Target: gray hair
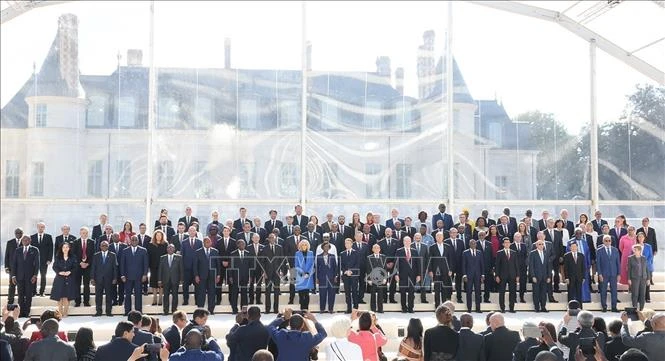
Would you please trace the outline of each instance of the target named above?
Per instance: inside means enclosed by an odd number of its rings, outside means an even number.
[[[336,316],[331,320],[330,331],[331,335],[336,338],[346,338],[349,328],[351,328],[351,322],[349,318],[344,316]]]
[[[582,311],[577,315],[577,320],[580,326],[584,328],[584,327],[591,328],[593,324],[593,321],[594,317],[592,313],[588,311]]]

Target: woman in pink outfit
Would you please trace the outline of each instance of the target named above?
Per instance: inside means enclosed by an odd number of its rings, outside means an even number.
[[[627,230],[628,230],[628,234],[620,238],[619,245],[619,250],[621,253],[621,267],[620,278],[619,283],[624,284],[628,284],[628,258],[632,253],[632,247],[636,242],[636,230],[634,226],[629,226]]]
[[[348,341],[359,345],[362,351],[363,361],[379,361],[378,352],[379,347],[383,346],[387,343],[387,339],[383,332],[377,328],[374,320],[369,312],[363,312],[358,320],[359,328],[359,332],[349,328],[347,335]]]

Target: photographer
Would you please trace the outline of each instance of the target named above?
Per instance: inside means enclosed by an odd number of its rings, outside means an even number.
[[[188,325],[183,329],[182,333],[183,337],[181,341],[181,345],[184,345],[185,341],[184,335],[185,335],[191,330],[195,328],[199,328],[199,331],[206,325],[209,314],[209,310],[202,308],[198,308],[194,310],[192,315],[192,319]]]
[[[580,311],[577,317],[577,319],[579,326],[574,332],[568,332],[567,327],[563,326],[559,332],[558,339],[561,344],[569,348],[569,353],[568,360],[574,360],[577,348],[581,344],[581,340],[586,340],[590,339],[594,341],[590,343],[592,349],[597,337],[596,333],[592,328],[594,318],[592,313],[587,311]],[[572,317],[569,313],[566,313],[563,318],[564,324],[567,325]],[[589,360],[593,360],[594,358],[592,352],[591,354],[587,353],[586,355]]]
[[[227,344],[231,350],[231,358],[237,361],[250,361],[254,353],[260,349],[266,349],[270,338],[270,335],[267,329],[260,321],[261,313],[259,306],[251,306],[246,311],[241,313],[236,316],[236,323],[226,336]]]
[[[293,312],[290,308],[286,308],[282,316],[278,317],[267,327],[279,351],[276,361],[306,361],[310,359],[310,354],[313,348],[323,341],[328,336],[323,326],[318,322],[313,314],[308,312],[303,315]],[[309,320],[313,322],[317,333],[314,335],[306,320]],[[288,321],[288,328],[278,328],[283,322]]]
[[[224,356],[216,340],[210,336],[210,328],[204,325],[202,333],[198,327],[192,329],[185,334],[184,339],[184,345],[176,352],[171,355],[169,359],[171,361],[224,361]]]

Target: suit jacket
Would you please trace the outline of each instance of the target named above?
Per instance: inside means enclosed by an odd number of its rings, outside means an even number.
[[[433,273],[436,276],[438,273],[441,277],[448,278],[448,272],[452,272],[455,266],[455,260],[453,255],[453,251],[452,247],[444,243],[443,246],[444,254],[442,255],[439,250],[438,245],[435,243],[429,247],[429,267],[428,271]]]
[[[635,255],[628,256],[628,277],[631,281],[635,282],[639,280],[648,278],[647,261],[646,257],[640,255],[641,263]]]
[[[528,337],[523,341],[517,344],[513,353],[513,361],[524,361],[528,359],[529,348],[540,345],[540,342],[536,338]]]
[[[517,250],[517,246],[514,242],[510,247],[511,250],[515,251],[516,254],[518,259],[518,265],[521,273],[522,273],[526,272],[526,268],[528,264],[528,260],[527,260],[529,253],[528,246],[524,243],[520,243],[519,247],[520,247],[518,252]]]
[[[182,337],[181,332],[176,325],[172,325],[165,329],[163,333],[166,340],[169,345],[169,354],[173,354],[178,349],[181,344],[181,339]]]
[[[382,225],[378,224],[374,224],[370,226],[370,233],[374,235],[376,239],[381,239],[385,237],[385,231],[386,227]],[[378,226],[378,231],[377,229]]]
[[[28,246],[27,254],[24,257],[23,253],[24,251],[22,246],[15,251],[13,262],[11,269],[11,277],[16,277],[17,281],[29,279],[38,275],[40,263],[40,257],[39,248],[32,246]]]
[[[352,271],[353,276],[359,276],[359,269],[361,266],[360,253],[352,249],[351,250],[350,256],[346,250],[340,252],[340,270],[339,270],[342,275],[348,270]]]
[[[386,260],[386,256],[380,253],[378,258],[373,254],[371,254],[366,257],[367,262],[366,263],[366,269],[365,271],[367,275],[372,275],[372,271],[376,268],[382,269],[386,271],[386,275],[388,274],[385,266]],[[372,279],[368,279],[369,282]]]
[[[347,238],[355,239],[354,238],[355,232],[353,228],[353,227],[346,225],[339,225],[338,228],[339,233],[341,234],[344,239]]]
[[[602,275],[606,282],[612,277],[618,277],[620,273],[620,258],[618,249],[610,246],[610,255],[607,254],[607,251],[604,246],[598,248],[596,252],[596,258],[597,274]]]
[[[596,219],[593,219],[591,222],[593,226],[594,231],[601,235],[602,231],[602,226],[608,224],[607,220],[601,219],[600,222]]]
[[[393,237],[399,240],[401,245],[402,243],[403,245],[403,241],[406,236],[408,236],[408,234],[402,229],[398,229],[400,230],[395,230],[393,233]]]
[[[474,279],[479,279],[485,274],[484,255],[480,250],[476,249],[475,256],[473,254],[471,249],[463,251],[462,262],[462,270],[461,268],[462,275],[466,275],[470,283]]]
[[[598,248],[604,245],[603,240],[604,234],[599,234],[596,240],[596,246],[594,247]],[[613,247],[618,249],[618,241],[614,236],[610,235],[612,248]]]
[[[391,219],[386,220],[385,224],[386,228],[390,228],[394,230],[396,230],[395,227],[395,221],[393,218],[389,218]],[[404,219],[398,218],[397,219],[400,223],[402,227],[405,223]]]
[[[490,242],[485,239],[481,245],[481,240],[478,240],[476,246],[477,249],[480,250],[483,255],[485,268],[485,275],[492,275],[494,271],[494,255],[492,251],[492,246]]]
[[[260,349],[266,349],[270,338],[270,334],[266,326],[265,327],[259,319],[254,321],[250,321],[245,325],[240,326],[240,325],[235,324],[226,336],[227,345],[234,351],[233,357],[234,361],[250,361],[255,352]]]
[[[321,234],[316,232],[316,231],[312,232],[311,237],[309,231],[305,232],[303,231],[301,235],[310,242],[310,250],[314,250],[322,243],[322,239]]]
[[[444,240],[444,244],[448,244],[453,251],[453,255],[455,262],[453,268],[453,272],[460,272],[462,264],[462,255],[465,249],[464,243],[461,239],[457,238],[453,240],[449,238]]]
[[[288,263],[285,257],[284,250],[280,245],[274,245],[274,253],[272,250],[270,244],[269,244],[262,248],[259,259],[262,271],[266,276],[266,281],[271,281],[275,283],[280,281],[279,271],[281,271],[285,275],[288,270]]]
[[[508,258],[505,252],[505,249],[502,249],[497,252],[496,259],[495,272],[495,276],[499,276],[501,280],[514,279],[519,276],[519,265],[518,258],[515,251],[510,250],[510,258]]]
[[[294,224],[290,225],[284,225],[280,230],[280,237],[284,239],[286,239],[291,236],[293,235]],[[289,230],[290,227],[290,232]]]
[[[172,262],[170,268],[168,262],[168,254],[160,256],[160,260],[158,274],[158,281],[165,285],[170,284],[177,287],[184,278],[183,273],[184,272],[182,263],[182,259],[181,255],[173,254]]]
[[[454,223],[451,215],[447,213],[443,213],[443,216],[441,213],[437,213],[433,215],[432,220],[432,229],[436,229],[438,220],[442,220],[444,224],[443,228],[445,229],[443,230],[448,230],[453,227]]]
[[[49,234],[44,233],[42,237],[42,242],[38,245],[38,234],[34,234],[30,236],[31,240],[31,244],[39,249],[40,253],[40,264],[44,265],[48,262],[53,262],[53,254],[54,246],[52,236]]]
[[[574,332],[569,332],[564,326],[559,332],[558,336],[558,340],[562,345],[566,346],[570,349],[569,352],[568,360],[575,360],[575,353],[579,343],[579,338],[596,337],[596,334],[593,329],[589,328],[580,328]],[[604,345],[604,342],[601,342],[601,345]]]
[[[14,259],[14,255],[18,246],[20,245],[20,241],[14,238],[7,240],[4,260],[4,264],[5,270],[9,270],[11,271],[13,265]]]
[[[544,232],[546,241],[552,242],[553,251],[553,255],[561,264],[563,256],[565,253],[565,246],[563,243],[563,233],[555,230],[554,228],[551,235],[550,232],[547,228]],[[552,234],[554,235],[552,238]]]
[[[274,222],[275,225],[273,227],[273,221],[271,218],[264,223],[264,227],[268,233],[271,233],[275,227],[276,228],[280,230],[281,230],[283,226],[283,222],[281,220],[275,219]]]
[[[507,232],[504,229],[504,225],[500,223],[496,225],[497,233],[501,241],[504,237],[506,237],[510,238],[511,242],[513,241],[513,237],[515,232],[516,232],[516,229],[513,229],[511,224],[510,223],[506,224]]]
[[[485,355],[488,360],[512,360],[513,351],[517,345],[521,340],[518,332],[509,330],[504,326],[502,326],[497,328],[491,333],[484,336],[485,346]]]
[[[609,234],[614,237],[617,241],[618,242],[623,236],[628,234],[627,229],[622,227],[617,233],[617,231],[615,227],[611,227],[609,231]]]
[[[339,271],[337,263],[337,259],[333,254],[328,254],[328,264],[326,265],[323,254],[321,254],[316,257],[316,278],[319,284],[319,288],[323,288],[336,287],[335,278],[339,275]]]
[[[139,245],[145,248],[147,248],[148,244],[151,242],[151,238],[150,236],[146,234],[142,235],[140,234],[138,234],[136,235],[139,240]]]
[[[118,269],[118,264],[116,254],[110,251],[107,251],[107,255],[106,262],[103,261],[102,252],[100,251],[95,254],[92,259],[91,272],[91,279],[94,279],[96,284],[100,287],[105,284],[110,285],[112,281],[117,279]]]
[[[165,233],[166,239],[169,239],[176,234],[175,228],[171,227],[170,222],[165,228],[166,230],[164,231],[161,225],[155,226],[154,230],[161,230]]]
[[[455,355],[459,346],[459,334],[449,327],[441,325],[437,325],[425,331],[423,339],[423,353],[424,361],[455,360]]]
[[[161,225],[159,221],[159,219],[155,220],[154,224],[154,228],[156,229]],[[169,219],[167,219],[167,223],[165,223],[169,226],[172,226],[172,221]]]
[[[72,250],[73,255],[81,262],[91,263],[95,252],[96,252],[95,241],[89,238],[86,241],[86,251],[84,256],[83,252],[82,241],[80,238],[73,243]]]
[[[219,253],[217,249],[210,247],[209,250],[209,256],[210,257],[206,256],[205,248],[202,247],[196,251],[194,260],[193,275],[199,277],[203,281],[221,274],[219,255]]]
[[[586,271],[584,255],[580,252],[577,252],[577,259],[575,263],[572,252],[569,252],[564,255],[564,271],[565,279],[576,280],[580,282],[584,279],[585,271]]]
[[[370,253],[371,251],[368,245],[362,242],[360,242],[360,246],[358,246],[358,243],[354,241],[352,245],[352,249],[358,252],[360,271],[361,274],[365,274],[365,269],[364,264],[365,260]],[[340,254],[342,253],[340,252],[344,250],[342,247],[342,250],[337,252],[340,253]]]
[[[181,246],[181,251],[183,267],[184,271],[189,271],[193,270],[194,266],[196,251],[203,247],[202,240],[198,239],[194,239],[194,245],[193,249],[191,245],[191,241],[188,237]]]
[[[293,215],[293,224],[291,225],[296,225],[300,226],[301,230],[304,234],[304,232],[309,221],[309,217],[305,215]]]
[[[252,239],[254,232],[251,231],[246,235],[244,231],[238,232],[236,233],[234,238],[237,240],[241,240],[245,241],[246,245],[246,246],[252,243]]]
[[[420,245],[414,242],[411,247],[416,250],[417,253],[420,260],[420,267],[421,265],[420,275],[423,276],[425,275],[428,269],[429,261],[429,248],[428,246],[421,242]]]
[[[184,216],[180,218],[179,217],[178,223],[184,223],[185,225],[185,229],[188,230],[191,225],[192,227],[192,223],[195,222],[200,223],[197,217],[191,216],[190,215],[190,220],[191,221],[187,222],[187,218],[188,217]]]
[[[568,220],[567,220],[564,222],[565,224],[564,228],[568,230],[568,233],[571,238],[574,236],[575,226],[575,225],[572,221]]]
[[[92,230],[92,234],[89,236],[94,240],[95,240],[103,234],[103,232],[105,225],[103,226],[100,224],[98,224],[94,226]]]
[[[61,234],[55,238],[54,250],[56,255],[60,254],[61,252],[62,245],[65,241],[71,244],[76,240],[76,237],[70,234],[64,240],[63,237],[64,235]]]
[[[484,346],[484,336],[479,334],[474,333],[470,328],[461,328],[458,333],[459,335],[457,353],[454,359],[461,361],[482,361],[486,360]]]
[[[24,360],[27,361],[76,361],[77,359],[76,352],[73,346],[61,340],[58,336],[54,336],[31,343],[27,350]]]
[[[381,249],[381,253],[387,256],[387,262],[395,262],[395,255],[397,250],[400,246],[398,240],[393,238],[390,239],[390,244],[388,244],[388,239],[385,238],[378,242]]]
[[[128,247],[126,244],[118,242],[119,243],[110,243],[109,246],[109,252],[112,252],[116,254],[116,260],[118,268],[118,275],[119,273],[119,266],[121,262],[122,253],[124,249]]]
[[[252,242],[244,248],[249,254],[252,261],[251,263],[251,267],[256,274],[253,275],[256,277],[261,277],[262,273],[259,256],[261,253],[264,247],[262,244],[258,243],[258,252],[256,251],[256,247]]]
[[[266,229],[262,227],[252,227],[251,230],[253,232],[259,234],[260,240],[258,241],[262,244],[265,244],[267,239],[268,233]]]
[[[125,276],[127,280],[141,281],[142,277],[148,275],[149,263],[147,251],[144,247],[137,246],[135,254],[133,254],[132,247],[125,248],[122,252],[120,267],[121,276]]]
[[[236,285],[243,286],[248,285],[251,271],[253,273],[253,261],[247,251],[243,249],[243,256],[244,257],[240,258],[240,249],[236,249],[230,254],[231,260],[231,267],[227,271],[227,277],[232,278],[232,283]]]
[[[150,344],[154,343],[154,339],[152,334],[136,327],[134,327],[134,336],[132,340],[132,343],[137,345],[141,345],[145,343]]]
[[[226,241],[223,236],[222,239],[218,242],[217,246],[217,250],[218,250],[221,257],[222,257],[222,261],[230,261],[230,256],[233,251],[237,249],[236,239],[230,237]]]
[[[605,355],[608,360],[612,361],[616,360],[626,351],[631,348],[623,344],[620,335],[615,337],[610,337],[605,346]]]
[[[469,244],[468,243],[468,240],[471,239],[473,234],[471,225],[467,223],[467,224],[463,225],[465,226],[464,231],[464,237],[465,245]],[[461,225],[460,223],[456,223],[453,227],[457,228]],[[461,235],[460,233],[460,237],[461,239]]]
[[[176,252],[180,252],[182,247],[182,243],[188,238],[188,234],[183,232],[182,237],[182,242],[180,239],[180,234],[177,233],[169,239],[169,242],[173,244],[175,248]]]
[[[372,246],[378,242],[377,238],[370,232],[366,234],[364,232],[362,236],[362,241],[366,243],[370,249],[370,253],[371,251]]]
[[[121,337],[113,337],[110,342],[104,345],[98,347],[95,357],[95,361],[113,361],[124,360],[129,359],[134,350],[138,345],[132,343]]]
[[[646,238],[645,239],[645,243],[650,244],[654,253],[658,251],[656,235],[655,229],[651,227],[647,227],[646,230],[644,227],[640,227],[637,231],[636,234],[641,232],[645,234]]]
[[[396,270],[399,276],[399,285],[403,287],[411,285],[415,285],[417,276],[421,276],[421,263],[417,252],[414,248],[410,248],[410,260],[406,260],[406,249],[403,247],[396,251]]]
[[[534,250],[529,253],[528,262],[529,279],[531,282],[534,277],[536,277],[538,282],[546,281],[551,276],[552,268],[552,263],[548,256],[548,252],[543,251],[543,260],[542,262],[538,250]]]
[[[541,219],[539,220],[538,221],[538,227],[540,231],[547,229],[547,221],[545,219]]]
[[[284,249],[285,257],[286,255],[289,259],[289,263],[292,268],[293,266],[293,258],[298,250],[298,243],[306,238],[301,235],[297,239],[295,235],[294,233],[294,235],[287,237],[287,238],[284,244]]]

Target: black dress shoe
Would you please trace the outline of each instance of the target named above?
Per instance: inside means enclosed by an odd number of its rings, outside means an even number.
[[[544,308],[540,311],[544,313],[549,313],[549,310],[548,310]]]
[[[540,313],[541,311],[537,309],[538,310],[533,311],[536,313]]]
[[[457,303],[463,303],[462,299],[460,298],[458,298],[457,301]]]
[[[430,303],[425,299],[421,299],[421,303],[426,304]]]
[[[152,306],[156,306],[157,304],[157,302],[154,302],[150,305]]]
[[[106,316],[109,317],[113,317],[113,314],[111,313],[106,313]]]
[[[391,299],[390,302],[391,303],[395,304],[396,303],[398,302],[394,299]]]
[[[614,308],[613,309],[612,307],[611,312],[616,313],[620,312],[619,311],[618,309]]]
[[[511,310],[508,312],[512,313],[516,313],[516,311],[515,310]]]
[[[407,313],[407,310],[406,309],[402,309],[401,312],[402,313]]]
[[[103,314],[100,312],[98,312],[94,314],[93,317],[99,317]]]
[[[190,304],[186,301],[185,301],[181,304],[184,306],[186,306]]]
[[[413,309],[409,309],[408,312],[409,313],[414,313],[414,310]]]
[[[75,307],[80,307],[80,303],[75,303]]]
[[[606,313],[607,312],[607,308],[605,307],[603,307],[601,312]]]
[[[166,312],[161,313],[166,316],[166,315],[170,315],[168,314],[170,313]]]
[[[526,303],[526,302],[522,297],[520,300],[520,303]]]
[[[361,300],[357,303],[362,304],[366,304],[366,302],[362,300]]]
[[[90,307],[91,306],[90,303],[84,303],[85,308],[86,307]]]
[[[385,312],[382,310],[376,312],[383,314]]]

